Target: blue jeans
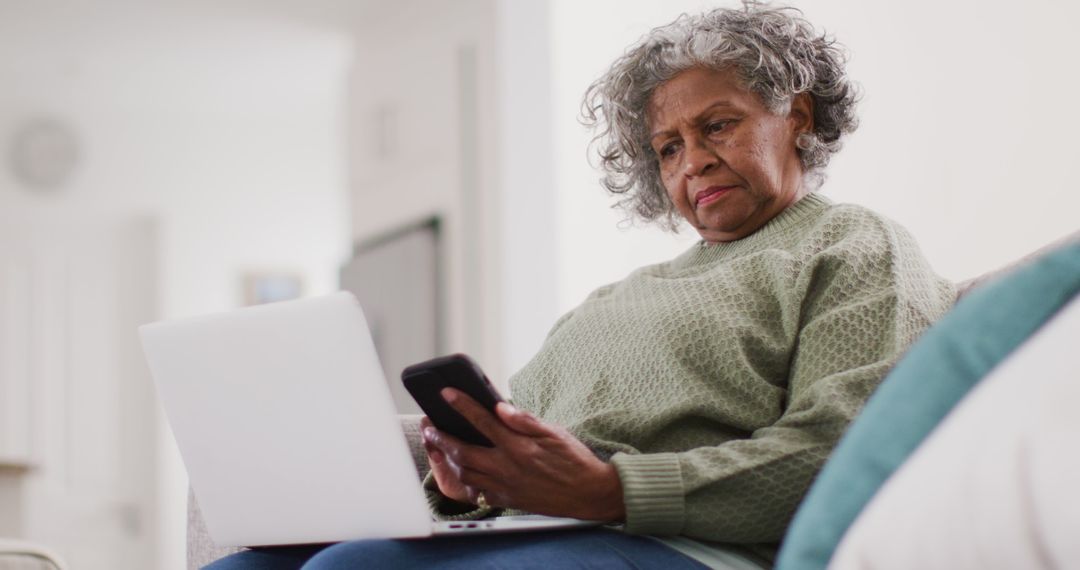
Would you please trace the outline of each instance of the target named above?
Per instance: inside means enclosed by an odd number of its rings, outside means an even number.
[[[657,541],[608,529],[590,529],[534,533],[517,533],[433,538],[418,540],[364,540],[325,545],[261,548],[244,551],[221,559],[207,566],[204,570],[340,570],[361,568],[482,570],[487,569],[531,569],[588,568],[605,569],[628,568],[661,568],[665,570],[702,569],[704,565]]]

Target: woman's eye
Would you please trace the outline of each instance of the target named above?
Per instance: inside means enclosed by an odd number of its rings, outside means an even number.
[[[661,158],[665,158],[669,157],[673,155],[677,152],[678,148],[677,143],[668,143],[661,147],[658,153]]]
[[[708,124],[706,128],[707,133],[712,134],[723,131],[730,123],[730,121],[716,121]]]

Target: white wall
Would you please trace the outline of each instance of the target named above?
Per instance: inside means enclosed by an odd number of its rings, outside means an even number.
[[[69,187],[59,195],[32,195],[21,188],[5,169],[0,169],[0,212],[40,220],[150,216],[160,221],[160,317],[177,317],[237,307],[242,303],[241,278],[249,271],[282,270],[302,274],[308,295],[336,289],[336,271],[349,251],[345,153],[345,84],[352,51],[347,37],[268,20],[240,19],[212,10],[194,13],[97,5],[85,13],[48,7],[0,5],[0,134],[5,140],[22,119],[43,113],[63,118],[75,126],[83,143],[83,158]],[[162,433],[161,569],[183,568],[186,482],[169,435]]]
[[[355,27],[357,59],[350,85],[350,144],[353,238],[362,242],[437,214],[442,221],[446,352],[468,352],[480,361],[495,383],[503,380],[499,274],[501,194],[495,190],[500,149],[496,140],[495,12],[492,0],[464,0],[451,3],[409,2]]]
[[[551,65],[553,41],[549,33],[550,10],[546,3],[503,0],[497,3],[497,71],[499,163],[499,242],[502,247],[498,270],[502,301],[499,309],[504,371],[508,374],[520,369],[539,349],[559,310],[557,284],[560,270],[555,246],[559,229],[556,192],[554,106]]]
[[[807,4],[808,16],[821,21],[847,42],[854,54],[850,67],[852,74],[864,84],[866,95],[862,108],[862,126],[836,161],[828,192],[837,199],[859,201],[894,216],[915,233],[929,257],[944,275],[961,280],[1012,260],[1080,226],[1080,195],[1072,187],[1080,117],[1069,111],[1072,95],[1080,88],[1080,77],[1072,71],[1078,46],[1070,23],[1080,17],[1080,6],[1040,0],[1019,4],[1010,2],[944,3],[921,1],[900,4],[821,3]]]
[[[1080,116],[1069,111],[1072,95],[1080,89],[1080,77],[1072,71],[1077,45],[1070,28],[1080,15],[1080,6],[1040,0],[1019,4],[1002,1],[972,3],[830,0],[795,3],[816,26],[832,33],[851,50],[850,74],[864,86],[865,98],[860,108],[861,126],[832,164],[823,192],[835,200],[862,203],[898,220],[911,230],[938,271],[954,280],[970,277],[1010,261],[1079,227],[1080,194],[1073,189],[1072,174]],[[697,11],[714,3],[683,0],[662,3],[620,0],[551,1],[559,229],[559,308],[569,309],[597,285],[620,278],[637,266],[670,257],[685,248],[692,232],[673,239],[654,229],[622,231],[616,227],[621,215],[606,208],[611,202],[597,184],[598,174],[586,165],[584,151],[590,135],[575,122],[583,92],[614,58],[650,28],[667,23],[683,11]]]

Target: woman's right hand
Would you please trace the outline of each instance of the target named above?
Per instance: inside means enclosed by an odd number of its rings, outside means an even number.
[[[460,476],[455,465],[450,462],[444,453],[430,442],[427,437],[422,437],[424,446],[432,474],[442,494],[451,499],[463,503],[472,503],[470,491],[468,487],[461,482]],[[420,419],[421,435],[428,428],[436,429],[426,416]]]

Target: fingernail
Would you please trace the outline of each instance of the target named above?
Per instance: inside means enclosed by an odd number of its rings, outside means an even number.
[[[423,435],[426,441],[432,441],[435,439],[436,435],[435,429],[431,427],[427,427],[423,429]]]
[[[457,395],[456,391],[450,388],[445,388],[440,391],[442,398],[449,403],[453,403],[457,399]]]

